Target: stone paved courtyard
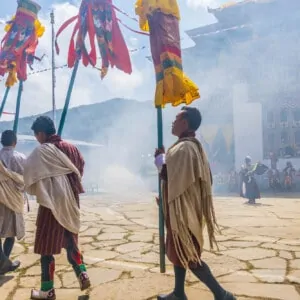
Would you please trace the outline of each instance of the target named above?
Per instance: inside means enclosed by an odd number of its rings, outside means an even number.
[[[166,274],[159,274],[159,255],[157,221],[157,209],[152,196],[141,196],[124,199],[121,203],[117,201],[119,197],[107,195],[82,199],[82,222],[80,238],[80,245],[89,269],[93,288],[86,292],[81,292],[71,268],[67,262],[65,253],[56,257],[56,272],[55,283],[57,290],[57,299],[62,300],[90,299],[95,300],[152,300],[159,292],[167,292],[172,289],[174,280],[171,267],[168,262]],[[218,237],[220,252],[204,252],[203,258],[211,267],[214,273],[227,289],[231,290],[239,300],[254,299],[273,299],[296,300],[300,299],[300,242],[300,199],[261,199],[261,205],[247,206],[240,198],[216,198],[215,205],[221,231]],[[39,257],[33,253],[33,246],[36,212],[36,205],[31,204],[32,210],[26,217],[27,237],[15,246],[13,258],[21,260],[22,266],[18,271],[9,275],[0,277],[0,300],[20,300],[29,299],[31,288],[39,287],[40,276]],[[190,300],[214,300],[209,292],[189,273],[187,279],[187,293]]]

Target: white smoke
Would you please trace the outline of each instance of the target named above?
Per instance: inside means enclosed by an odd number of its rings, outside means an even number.
[[[201,7],[207,7],[214,8],[218,7],[223,4],[227,2],[237,2],[239,1],[215,0],[187,0],[187,5],[194,8]]]

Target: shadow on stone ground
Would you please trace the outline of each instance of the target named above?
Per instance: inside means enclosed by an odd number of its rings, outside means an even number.
[[[15,278],[13,276],[5,275],[7,276],[1,275],[0,276],[0,287],[1,287],[8,282],[13,279]]]
[[[245,205],[256,207],[262,207],[263,206],[268,207],[269,206],[270,207],[275,205],[268,204],[258,203],[258,202],[254,204],[248,203],[249,202],[244,202],[244,206]]]

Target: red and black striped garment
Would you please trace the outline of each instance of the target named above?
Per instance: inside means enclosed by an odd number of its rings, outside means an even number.
[[[71,234],[76,242],[78,242],[78,235],[69,232],[57,222],[51,211],[47,208],[40,206],[39,208],[36,225],[37,226],[34,249],[34,253],[42,255],[51,255],[60,254],[62,249],[67,247],[67,243],[68,237]],[[57,135],[52,135],[47,142],[53,144],[67,156],[78,169],[81,175],[83,175],[84,165],[84,160],[78,149],[75,146],[64,141]],[[84,191],[80,181],[78,177],[75,173],[72,173],[67,175],[76,200],[79,207],[79,194],[83,193]]]

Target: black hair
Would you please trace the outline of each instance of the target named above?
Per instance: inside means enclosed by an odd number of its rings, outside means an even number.
[[[48,136],[52,135],[56,133],[56,131],[54,123],[51,118],[50,118],[46,116],[39,116],[33,123],[33,124],[31,127],[31,128],[34,132],[36,134],[40,132],[42,132],[46,134]]]
[[[198,130],[202,122],[202,116],[200,112],[197,108],[193,107],[185,106],[182,109],[182,111],[186,112],[183,115],[183,117],[187,120],[189,128],[190,129],[194,131]]]
[[[6,130],[2,132],[1,139],[1,143],[4,147],[7,146],[12,146],[17,143],[17,137],[13,130]]]

